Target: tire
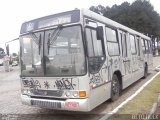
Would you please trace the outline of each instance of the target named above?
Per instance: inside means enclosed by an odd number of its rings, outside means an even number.
[[[112,78],[111,87],[111,100],[112,102],[115,101],[119,98],[120,94],[120,83],[118,78],[117,75],[114,74]]]
[[[144,74],[143,79],[145,79],[148,75],[148,65],[146,63],[144,69]]]

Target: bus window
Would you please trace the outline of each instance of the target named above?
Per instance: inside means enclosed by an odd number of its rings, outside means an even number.
[[[101,40],[97,40],[96,34],[96,30],[90,29],[88,28],[87,27],[86,32],[87,36],[86,34],[88,45],[88,53],[89,57],[99,56],[103,56],[102,43],[102,41]]]
[[[145,41],[146,53],[149,53],[149,49],[147,40],[143,40]]]
[[[106,27],[106,28],[107,41],[113,42],[117,42],[117,40],[116,31],[110,28]]]
[[[148,41],[149,53],[151,53],[152,52],[151,43],[152,42]]]
[[[131,52],[132,54],[136,54],[136,44],[135,37],[132,35],[130,35],[130,40],[131,48]]]
[[[123,57],[127,57],[127,44],[126,37],[126,33],[120,33],[121,37],[122,51],[122,55]]]
[[[90,57],[94,56],[94,54],[93,43],[91,34],[91,30],[87,28],[86,30],[86,34],[88,47],[87,46],[88,50],[87,48],[88,52],[88,56]]]
[[[141,41],[143,53],[146,53],[145,42],[144,44],[144,39],[141,39]]]
[[[109,55],[113,56],[118,55],[119,55],[119,44],[118,43],[116,31],[110,28],[107,28],[106,26],[106,35],[107,39],[108,43],[107,41],[108,47],[108,51]]]
[[[105,60],[105,58],[103,50],[102,42],[101,40],[97,40],[96,30],[94,29],[86,28],[86,32],[87,44],[88,53],[89,69],[90,73],[97,73],[100,69],[103,64],[103,63]]]
[[[138,56],[140,56],[140,37],[137,37],[137,46],[138,52]]]

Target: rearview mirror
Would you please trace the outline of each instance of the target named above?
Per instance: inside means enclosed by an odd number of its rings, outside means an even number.
[[[7,44],[6,47],[6,52],[9,57],[9,44]]]
[[[102,26],[98,26],[96,29],[97,36],[97,40],[104,40],[103,35],[103,27]]]

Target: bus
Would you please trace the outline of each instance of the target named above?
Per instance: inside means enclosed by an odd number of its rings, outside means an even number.
[[[19,39],[20,43],[20,64],[21,72],[20,76],[21,82],[21,96],[22,104],[57,110],[78,111],[82,111],[86,112],[90,111],[107,100],[116,101],[121,94],[122,90],[126,88],[136,81],[143,77],[145,78],[151,68],[152,64],[151,43],[151,39],[145,35],[127,27],[89,10],[83,9],[76,9],[74,10],[65,12],[47,16],[32,20],[23,23],[21,27]]]

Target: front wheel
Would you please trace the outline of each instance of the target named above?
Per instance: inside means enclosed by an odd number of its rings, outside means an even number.
[[[118,78],[117,75],[114,74],[112,78],[111,87],[111,101],[115,101],[119,98],[120,94],[120,83]]]

